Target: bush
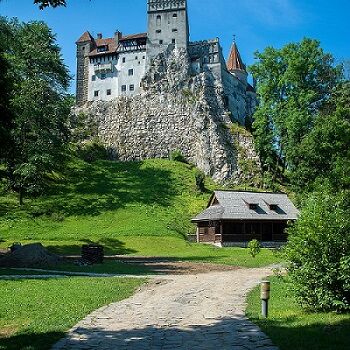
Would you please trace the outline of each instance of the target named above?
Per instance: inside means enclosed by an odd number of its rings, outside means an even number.
[[[187,163],[186,159],[185,158],[182,154],[180,150],[175,150],[170,153],[170,160],[179,162],[183,163]]]
[[[294,287],[296,295],[302,305],[312,310],[341,312],[350,310],[350,212],[348,200],[349,193],[333,194],[325,192],[318,192],[310,195],[304,204],[299,220],[289,230],[289,241],[286,247],[286,254],[289,261],[289,275]]]
[[[93,162],[97,160],[107,160],[108,158],[108,154],[104,146],[97,140],[91,140],[79,145],[77,153],[78,153],[78,157],[89,163]]]
[[[258,240],[254,239],[255,240],[251,240],[248,244],[248,248],[251,256],[254,258],[260,253],[261,249],[261,248],[260,244]]]
[[[195,176],[196,190],[202,193],[205,192],[205,174],[202,172],[198,170],[197,170],[195,174]]]

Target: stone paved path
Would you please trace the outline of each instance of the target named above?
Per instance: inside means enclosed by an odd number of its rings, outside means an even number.
[[[241,269],[233,271],[217,272],[202,274],[158,277],[131,298],[102,308],[94,312],[83,320],[69,333],[67,337],[54,346],[53,350],[81,350],[85,349],[114,350],[122,350],[126,349],[135,350],[205,350],[234,350],[243,349],[278,350],[264,333],[244,317],[244,302],[246,293],[256,285],[264,277],[270,274],[272,270],[265,269]]]

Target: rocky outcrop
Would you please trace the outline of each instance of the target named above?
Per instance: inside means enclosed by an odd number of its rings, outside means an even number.
[[[120,97],[110,102],[91,102],[80,108],[75,109],[74,113],[83,113],[97,122],[99,137],[114,158],[124,161],[132,161],[150,158],[163,158],[168,157],[172,151],[179,150],[187,160],[212,177],[215,181],[222,182],[237,177],[241,172],[238,165],[238,156],[237,143],[243,148],[247,146],[246,141],[241,143],[241,138],[231,132],[231,121],[229,115],[224,106],[224,96],[222,84],[208,71],[195,75],[191,74],[189,58],[185,50],[172,50],[160,55],[154,60],[148,72],[142,81],[142,93],[131,98],[125,97]]]

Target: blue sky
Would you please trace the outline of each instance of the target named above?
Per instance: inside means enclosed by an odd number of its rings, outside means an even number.
[[[257,49],[261,51],[267,46],[280,47],[288,42],[301,40],[305,36],[320,40],[323,48],[334,55],[337,60],[350,59],[350,27],[349,22],[350,0],[238,0],[188,0],[189,9],[191,41],[219,37],[226,57],[235,33],[239,48],[246,63],[251,65],[254,61],[254,53]],[[112,36],[116,29],[128,34],[146,31],[146,0],[69,0],[66,8],[40,10],[32,4],[33,0],[1,0],[0,5],[0,15],[10,17],[18,17],[21,21],[40,20],[46,21],[57,35],[57,40],[62,49],[63,57],[72,74],[75,75],[75,41],[84,31],[88,30],[95,35],[101,32],[105,37]],[[76,83],[72,81],[72,92]]]

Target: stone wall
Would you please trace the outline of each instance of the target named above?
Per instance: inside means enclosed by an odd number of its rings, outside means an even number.
[[[80,108],[75,108],[75,113],[84,113],[98,122],[99,138],[110,151],[114,158],[124,161],[131,161],[152,158],[167,158],[172,151],[180,150],[187,160],[212,177],[215,181],[220,182],[235,179],[242,173],[238,165],[238,151],[237,144],[241,148],[253,148],[247,151],[255,154],[252,143],[231,132],[231,122],[230,115],[225,108],[223,88],[209,71],[195,75],[191,75],[190,62],[186,50],[170,50],[155,58],[148,72],[142,82],[142,93],[133,97],[120,97],[110,102],[91,102]]]

